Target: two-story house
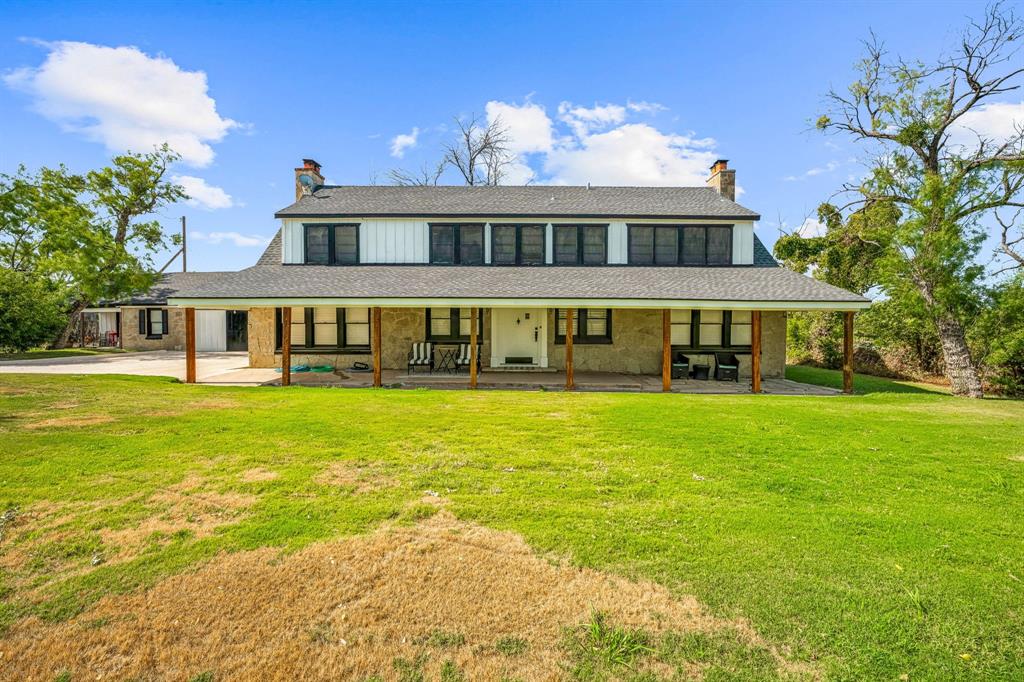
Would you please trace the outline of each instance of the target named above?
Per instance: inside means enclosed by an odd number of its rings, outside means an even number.
[[[781,377],[784,373],[787,311],[826,310],[854,312],[870,305],[860,296],[780,267],[755,234],[756,212],[735,203],[735,173],[724,160],[714,163],[706,187],[438,186],[327,186],[316,162],[307,158],[295,172],[296,202],[276,213],[282,227],[255,266],[182,287],[168,299],[169,306],[196,309],[248,310],[248,354],[253,367],[289,366],[293,362],[344,364],[362,361],[381,369],[405,369],[412,344],[427,342],[440,345],[475,342],[484,371],[554,369],[572,373],[590,371],[664,375],[667,387],[671,358],[682,351],[694,362],[714,362],[714,352],[726,351],[739,357],[740,376]]]

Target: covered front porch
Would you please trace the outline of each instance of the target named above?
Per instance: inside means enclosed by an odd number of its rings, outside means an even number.
[[[366,306],[364,301],[336,301],[345,306],[249,307],[251,367],[278,368],[280,385],[295,383],[344,386],[636,391],[734,394],[738,393],[823,394],[788,382],[784,378],[786,309],[774,302],[755,308],[747,302],[672,302],[673,307],[653,308],[646,302],[616,307],[563,307],[531,301],[505,305],[440,307],[433,300],[428,308],[412,305]],[[195,380],[195,308],[185,307],[186,380]],[[846,393],[852,389],[852,328],[854,311],[844,311]],[[462,360],[457,373],[450,361],[457,353]],[[292,371],[307,366],[321,371],[307,373]],[[414,367],[413,356],[424,362]]]

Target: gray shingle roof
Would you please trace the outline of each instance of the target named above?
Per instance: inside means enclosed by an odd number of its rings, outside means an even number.
[[[663,217],[695,219],[709,218],[745,220],[759,220],[759,214],[722,197],[713,189],[701,187],[601,187],[555,186],[429,186],[425,187],[379,186],[324,186],[275,214],[278,218],[327,216],[342,217],[504,217],[649,218]]]
[[[181,291],[187,291],[212,284],[221,276],[238,274],[227,272],[180,272],[180,273],[164,273],[149,291],[135,295],[124,301],[119,302],[120,305],[166,305],[168,298],[176,295]]]
[[[780,267],[645,267],[623,266],[585,267],[542,267],[388,265],[342,266],[279,265],[272,267],[253,267],[178,292],[178,298],[478,298],[551,299],[655,299],[726,301],[784,301],[789,302],[864,303],[862,297]]]

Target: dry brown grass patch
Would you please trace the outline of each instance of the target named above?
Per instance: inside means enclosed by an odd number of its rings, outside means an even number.
[[[343,461],[336,461],[329,464],[315,480],[318,484],[350,488],[357,494],[369,493],[398,485],[398,481],[382,473],[379,466],[375,464],[366,464]]]
[[[280,477],[277,472],[258,467],[247,470],[241,474],[241,480],[244,482],[258,482],[274,480]]]
[[[287,557],[272,548],[224,556],[193,572],[169,578],[148,591],[105,598],[72,621],[51,626],[32,618],[15,625],[2,647],[0,678],[49,681],[60,671],[68,669],[73,679],[132,678],[185,679],[209,669],[220,679],[363,679],[374,674],[395,680],[394,659],[416,660],[423,655],[428,679],[436,679],[443,661],[451,660],[472,680],[493,680],[509,675],[529,680],[561,679],[566,656],[561,644],[565,627],[586,621],[596,608],[625,626],[643,628],[652,633],[733,630],[738,624],[711,617],[693,597],[677,597],[657,584],[630,581],[595,571],[555,565],[534,554],[519,536],[460,522],[445,511],[412,528],[391,527],[365,537],[315,545]],[[514,657],[499,651],[498,642],[512,638],[527,643]]]
[[[44,419],[39,421],[24,424],[23,428],[31,430],[62,427],[80,427],[91,426],[114,422],[115,418],[108,415],[91,415],[89,416],[76,416]]]

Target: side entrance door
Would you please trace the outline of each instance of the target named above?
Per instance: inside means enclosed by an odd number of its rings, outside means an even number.
[[[247,350],[247,311],[241,310],[229,310],[227,313],[227,328],[226,349],[229,351],[243,351]]]

